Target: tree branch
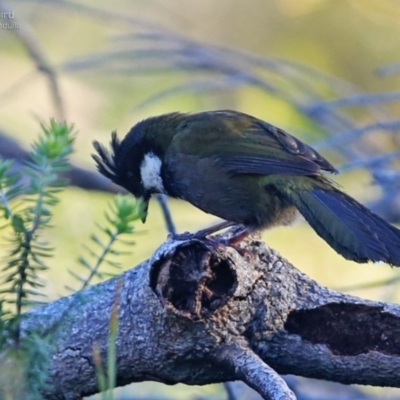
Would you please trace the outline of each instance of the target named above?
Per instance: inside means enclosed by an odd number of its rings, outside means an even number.
[[[62,177],[68,179],[70,185],[82,188],[86,190],[96,190],[114,193],[124,192],[122,189],[101,175],[94,171],[74,165],[72,165],[71,169],[65,173],[61,174]],[[12,172],[21,172],[25,162],[29,160],[29,153],[24,148],[8,135],[0,129],[0,158],[9,159],[14,159],[15,161]],[[23,175],[21,184],[27,184],[26,181],[27,177]]]
[[[236,344],[224,346],[220,359],[221,364],[226,368],[233,368],[237,379],[240,379],[254,389],[266,399],[277,400],[295,400],[296,398],[285,382],[278,373],[261,360],[255,353],[245,346],[235,343]]]
[[[47,332],[52,326],[54,353],[49,368],[51,389],[44,394],[47,399],[74,399],[95,393],[98,389],[93,358],[93,345],[99,346],[102,361],[106,363],[106,350],[111,314],[115,296],[119,296],[119,330],[117,338],[117,385],[147,380],[174,384],[179,382],[198,385],[235,380],[244,380],[266,399],[295,398],[277,374],[293,374],[341,382],[400,387],[400,306],[370,301],[342,294],[318,285],[265,245],[253,238],[252,242],[244,242],[246,249],[242,251],[207,241],[174,241],[170,239],[159,248],[151,259],[116,278],[27,313],[23,327],[25,331]],[[67,318],[57,321],[66,309],[71,309]],[[120,278],[124,284],[117,285]]]

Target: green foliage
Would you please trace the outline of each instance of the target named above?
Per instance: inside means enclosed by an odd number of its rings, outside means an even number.
[[[65,172],[69,169],[68,157],[71,153],[74,138],[72,134],[73,126],[68,126],[64,123],[59,124],[52,120],[49,126],[42,125],[43,133],[33,145],[29,159],[21,172],[11,173],[13,162],[0,160],[0,195],[1,199],[0,208],[11,229],[9,240],[12,247],[8,257],[8,262],[3,269],[4,275],[1,280],[8,285],[2,292],[6,302],[15,304],[17,316],[21,315],[23,308],[28,305],[33,305],[30,297],[41,295],[39,290],[42,286],[38,273],[48,268],[44,259],[52,255],[52,249],[45,241],[40,238],[40,231],[44,228],[49,227],[52,215],[51,209],[58,201],[57,194],[66,183],[58,174]],[[18,342],[18,335],[14,338]],[[15,198],[17,202],[12,202]]]
[[[10,344],[1,346],[0,359],[1,366],[8,366],[2,369],[0,376],[0,398],[11,399],[42,399],[41,392],[49,386],[46,384],[48,362],[51,355],[51,340],[47,337],[42,337],[34,332],[32,332],[21,340],[18,348]],[[9,332],[7,324],[3,332]]]
[[[32,147],[29,159],[21,169],[11,161],[0,159],[0,218],[6,222],[0,225],[6,233],[6,240],[10,248],[0,279],[0,362],[2,369],[0,376],[0,398],[15,399],[27,398],[32,399],[41,399],[41,392],[46,388],[47,368],[51,353],[51,332],[56,331],[57,326],[45,333],[29,332],[22,335],[23,312],[29,307],[39,303],[40,297],[43,297],[41,276],[49,267],[45,260],[53,255],[53,248],[42,238],[44,229],[51,227],[52,209],[59,202],[58,194],[68,182],[59,175],[68,171],[69,167],[68,157],[72,153],[74,138],[72,126],[52,120],[48,126],[42,124],[42,133]],[[105,215],[107,223],[103,226],[98,225],[101,235],[93,234],[91,238],[96,250],[86,247],[91,257],[91,262],[84,256],[78,260],[88,271],[87,277],[83,278],[71,271],[73,275],[79,279],[82,289],[86,288],[93,279],[106,277],[99,269],[105,264],[118,269],[119,264],[110,257],[124,253],[113,248],[116,242],[132,245],[133,243],[121,239],[121,235],[134,233],[134,221],[140,218],[142,211],[141,205],[128,196],[117,196]],[[116,301],[110,324],[110,337],[107,358],[107,375],[99,369],[99,381],[100,389],[105,388],[107,398],[111,399],[110,389],[115,388],[116,352],[115,342],[118,328],[118,301]],[[105,240],[100,239],[100,235],[105,236]],[[63,314],[60,319],[68,316]]]
[[[74,139],[72,126],[52,120],[48,126],[42,124],[42,133],[32,147],[29,159],[21,170],[13,173],[13,162],[0,159],[0,211],[7,223],[1,227],[7,229],[7,241],[11,248],[1,277],[2,286],[0,304],[0,357],[2,365],[8,365],[0,379],[0,393],[6,398],[22,398],[23,393],[29,393],[30,398],[40,398],[40,389],[45,388],[46,368],[50,353],[49,339],[42,337],[34,332],[22,337],[21,333],[22,313],[26,307],[38,303],[37,297],[41,295],[40,289],[44,286],[39,275],[48,268],[45,259],[52,255],[52,248],[40,236],[43,229],[50,227],[52,208],[58,201],[57,194],[67,182],[58,176],[69,169],[68,157],[71,153]]]
[[[125,195],[118,195],[109,207],[109,211],[104,214],[108,225],[103,226],[96,224],[100,231],[106,236],[106,240],[102,240],[97,234],[93,234],[90,239],[93,245],[98,250],[94,250],[88,246],[84,247],[94,261],[91,263],[86,257],[82,256],[79,259],[80,264],[88,271],[88,276],[84,278],[80,276],[72,270],[68,271],[81,283],[81,290],[85,288],[91,283],[94,278],[102,279],[111,275],[100,271],[100,267],[104,264],[108,265],[115,269],[120,269],[120,264],[109,257],[128,253],[124,251],[119,251],[114,248],[117,241],[127,245],[133,245],[134,242],[121,239],[121,235],[132,234],[134,231],[134,223],[141,217],[142,209],[140,202],[136,202],[131,196]]]

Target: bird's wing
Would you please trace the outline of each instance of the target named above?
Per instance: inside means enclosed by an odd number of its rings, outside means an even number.
[[[252,127],[249,131],[245,132],[237,139],[237,143],[232,150],[225,152],[218,156],[219,162],[233,174],[282,174],[311,175],[320,174],[322,170],[328,171],[334,173],[338,172],[333,166],[315,150],[281,129],[261,121],[257,126]]]
[[[319,175],[322,170],[337,173],[336,169],[316,151],[296,138],[281,129],[245,114],[227,111],[219,111],[210,115],[209,123],[205,123],[204,116],[198,126],[194,120],[189,130],[180,137],[180,143],[190,152],[199,152],[202,157],[209,157],[216,161],[231,174],[252,174],[265,175],[276,174],[299,175]],[[186,147],[183,142],[187,143]]]
[[[316,175],[320,174],[322,170],[337,173],[336,169],[314,149],[283,130],[260,120],[254,119],[251,123],[250,127],[239,135],[237,145],[234,152],[227,152],[219,157],[221,164],[227,168],[232,174],[257,174],[264,175],[275,174]]]

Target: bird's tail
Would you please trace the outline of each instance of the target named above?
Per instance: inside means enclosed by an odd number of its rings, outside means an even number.
[[[381,261],[386,262],[394,266],[400,266],[400,231],[349,196],[333,187],[326,189],[318,187],[307,190],[291,190],[284,186],[278,189],[287,200],[297,207],[300,212],[318,234],[334,249],[345,258],[362,263],[370,261],[376,262]]]

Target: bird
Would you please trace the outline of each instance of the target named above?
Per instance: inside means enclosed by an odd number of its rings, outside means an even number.
[[[384,262],[394,266],[400,266],[400,231],[341,190],[326,174],[336,174],[337,170],[313,148],[281,129],[253,116],[234,110],[216,110],[196,113],[173,112],[144,119],[133,126],[123,139],[119,139],[115,130],[111,136],[110,151],[96,140],[93,144],[97,154],[92,155],[100,173],[135,196],[143,205],[141,219],[145,223],[150,197],[155,194],[163,194],[186,201],[205,212],[221,218],[224,222],[201,232],[201,237],[211,234],[223,227],[237,224],[243,227],[243,232],[231,241],[239,241],[249,233],[283,225],[291,225],[301,214],[319,236],[344,258],[360,263],[373,262]]]

